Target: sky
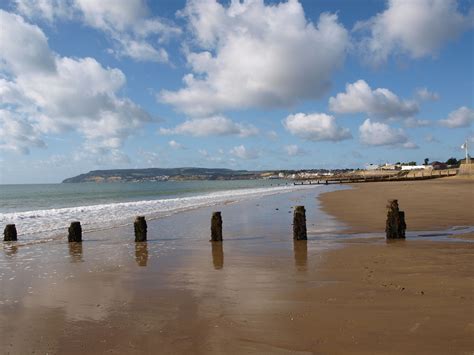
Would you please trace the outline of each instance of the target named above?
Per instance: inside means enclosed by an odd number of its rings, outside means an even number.
[[[451,157],[462,158],[464,154],[460,147],[466,140],[474,147],[474,0],[292,0],[286,1],[144,0],[5,0],[0,2],[0,183],[54,183],[75,175],[98,169],[194,166],[257,170],[274,169],[355,168],[371,163],[435,160],[444,161]]]

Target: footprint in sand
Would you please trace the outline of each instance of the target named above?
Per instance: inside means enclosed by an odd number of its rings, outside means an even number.
[[[420,325],[420,323],[416,323],[408,330],[412,333],[416,332],[417,328],[418,329]]]

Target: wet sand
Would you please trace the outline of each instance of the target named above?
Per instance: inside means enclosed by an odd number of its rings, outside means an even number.
[[[448,242],[418,239],[386,243],[381,233],[365,236],[340,234],[342,226],[335,219],[320,212],[316,193],[328,187],[316,187],[315,189],[180,213],[160,220],[149,221],[149,242],[134,244],[132,226],[86,234],[82,245],[73,245],[60,241],[18,247],[15,243],[4,244],[0,260],[0,350],[6,354],[45,353],[90,354],[224,354],[348,354],[468,354],[474,352],[473,281],[472,266],[474,243],[461,240]],[[291,238],[291,205],[306,205],[309,241],[294,243]],[[224,243],[208,243],[210,217],[212,210],[221,210],[224,222]]]
[[[474,225],[474,179],[466,179],[455,177],[421,181],[395,182],[385,182],[358,184],[354,184],[351,189],[321,195],[320,198],[323,210],[347,225],[346,232],[381,232],[385,231],[386,207],[387,199],[398,199],[400,209],[404,211],[408,230],[433,230],[444,229],[455,226]]]

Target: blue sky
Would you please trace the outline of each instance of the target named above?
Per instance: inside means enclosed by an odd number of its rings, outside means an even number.
[[[191,166],[262,169],[363,167],[367,163],[404,161],[443,160],[464,155],[460,146],[466,139],[473,143],[474,99],[473,37],[474,5],[472,1],[437,0],[347,1],[218,1],[66,0],[18,0],[0,3],[0,183],[25,183],[58,182],[67,177],[95,169]]]

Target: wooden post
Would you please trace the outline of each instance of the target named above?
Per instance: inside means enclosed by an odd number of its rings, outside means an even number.
[[[214,212],[212,213],[211,222],[211,241],[221,241],[223,240],[222,233],[222,219],[221,212]]]
[[[293,227],[293,239],[296,240],[307,240],[307,234],[306,223],[305,210],[304,206],[297,206],[294,208]]]
[[[389,200],[387,207],[388,211],[387,210],[386,231],[386,239],[404,239],[405,237],[406,225],[405,220],[405,216],[404,212],[399,210],[398,201],[396,200]]]
[[[137,216],[134,222],[134,226],[135,242],[143,242],[147,241],[147,224],[144,216]]]
[[[81,225],[79,221],[76,221],[71,223],[69,228],[68,231],[68,242],[82,242],[82,230]]]
[[[4,230],[4,241],[17,241],[17,232],[15,224],[7,224]]]

